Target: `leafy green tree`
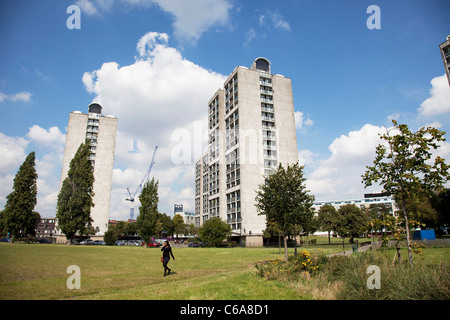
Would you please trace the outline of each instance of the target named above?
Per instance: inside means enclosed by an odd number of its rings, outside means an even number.
[[[199,237],[201,241],[205,243],[209,246],[213,246],[217,247],[221,245],[224,239],[225,239],[231,235],[231,229],[230,225],[223,221],[219,217],[215,217],[206,221],[199,229]]]
[[[5,229],[15,237],[23,237],[34,232],[35,226],[35,215],[33,212],[35,206],[37,202],[36,198],[37,194],[37,178],[38,176],[35,169],[35,152],[30,152],[20,167],[14,179],[13,186],[13,191],[6,197],[7,201],[3,212],[3,216]]]
[[[378,232],[381,232],[384,238],[384,233],[386,229],[387,221],[390,216],[392,216],[391,212],[392,208],[391,204],[380,204],[370,204],[369,209],[364,209],[366,212],[368,220],[367,227],[367,231],[372,233],[373,237],[375,232],[378,238]]]
[[[164,233],[164,230],[167,235],[173,235],[174,233],[174,227],[173,220],[170,216],[165,213],[159,213],[159,220],[161,221],[162,225],[162,230]]]
[[[432,227],[436,225],[437,219],[437,212],[433,207],[431,201],[432,194],[428,195],[422,192],[421,192],[416,195],[408,197],[406,203],[406,209],[409,218],[420,222],[427,227]]]
[[[320,207],[318,214],[318,219],[319,229],[323,231],[327,231],[328,232],[328,236],[329,244],[331,244],[330,233],[335,229],[337,217],[337,211],[334,206],[330,205],[324,205]]]
[[[198,234],[198,229],[200,229],[193,224],[191,224],[187,226],[187,230],[189,235],[194,236]]]
[[[141,205],[139,208],[139,215],[136,221],[139,233],[139,234],[143,239],[146,244],[150,242],[152,237],[158,234],[158,217],[159,219],[158,206],[159,199],[158,192],[158,188],[159,182],[152,178],[152,180],[147,182],[144,186],[140,195],[139,198]]]
[[[363,211],[359,208],[353,204],[348,204],[341,207],[337,210],[335,230],[338,235],[343,238],[350,237],[350,243],[353,243],[353,238],[359,236],[363,232],[367,225],[368,220]]]
[[[116,233],[118,238],[119,238],[125,235],[131,235],[128,230],[130,223],[129,223],[125,221],[119,221],[114,225],[110,225],[108,228],[108,230],[112,230]]]
[[[280,164],[276,172],[265,179],[265,183],[260,185],[257,193],[255,205],[260,215],[265,215],[267,223],[273,223],[282,234],[284,238],[285,256],[286,261],[288,260],[287,237],[289,233],[296,224],[304,229],[313,215],[312,207],[314,200],[314,196],[310,195],[308,190],[306,190],[305,183],[306,179],[303,176],[303,167],[297,163],[293,165],[288,165],[286,169]]]
[[[118,238],[118,231],[113,228],[111,229],[109,229],[105,232],[104,237],[105,244],[110,246],[115,245],[116,242]]]
[[[362,176],[362,181],[366,187],[370,186],[374,183],[378,183],[386,193],[394,195],[396,201],[402,213],[405,222],[407,245],[410,265],[413,265],[409,226],[408,220],[409,216],[407,209],[407,202],[421,193],[428,195],[435,191],[442,190],[444,185],[449,179],[449,165],[446,164],[444,159],[438,156],[432,160],[431,148],[435,150],[439,147],[439,142],[445,141],[444,132],[432,127],[422,128],[415,132],[411,132],[406,124],[398,124],[397,121],[393,120],[394,127],[379,137],[384,141],[376,147],[376,156],[373,162],[373,166],[366,166],[367,170]]]
[[[123,233],[130,236],[134,236],[134,235],[138,234],[138,227],[136,222],[126,222],[125,226],[124,231]]]
[[[65,235],[71,244],[76,234],[83,235],[87,234],[91,232],[93,219],[91,217],[91,208],[94,207],[93,199],[94,193],[93,188],[94,180],[93,169],[89,159],[90,151],[90,143],[88,139],[86,143],[82,143],[70,163],[67,178],[63,181],[61,189],[58,195],[56,217],[58,222],[58,226]]]
[[[441,227],[450,226],[450,189],[446,188],[446,189],[433,193],[431,200],[431,204],[436,211],[437,215],[435,228],[440,235],[441,233]]]
[[[173,222],[174,232],[177,236],[177,238],[179,234],[186,234],[187,232],[187,227],[182,216],[179,214],[175,214],[172,220]]]

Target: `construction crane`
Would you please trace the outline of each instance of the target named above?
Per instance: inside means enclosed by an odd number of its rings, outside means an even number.
[[[130,201],[131,202],[130,215],[130,221],[134,220],[134,201],[136,196],[139,196],[139,192],[140,192],[144,184],[148,181],[150,173],[155,162],[155,157],[158,146],[156,146],[154,150],[151,162],[148,170],[144,176],[141,182],[134,193],[131,193],[129,188],[127,187],[129,198],[126,198],[126,201]]]

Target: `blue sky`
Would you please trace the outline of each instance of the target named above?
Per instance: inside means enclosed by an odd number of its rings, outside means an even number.
[[[359,180],[365,165],[371,164],[379,133],[395,118],[414,129],[431,124],[448,133],[450,126],[450,90],[438,47],[450,32],[450,2],[434,0],[373,1],[357,0],[304,1],[170,0],[97,0],[42,1],[8,0],[0,2],[0,145],[0,210],[4,205],[17,169],[30,151],[37,151],[38,189],[37,211],[43,216],[54,216],[69,112],[76,110],[85,111],[93,100],[101,102],[104,113],[117,115],[119,122],[112,195],[111,219],[127,219],[129,204],[124,201],[127,187],[135,188],[147,169],[155,144],[160,147],[152,174],[160,180],[160,211],[172,213],[174,203],[182,203],[193,212],[194,179],[193,162],[201,152],[196,146],[198,127],[205,124],[208,100],[237,65],[249,67],[255,58],[262,56],[272,61],[272,72],[292,78],[299,158],[304,165],[309,187],[318,200],[362,197],[365,192]],[[81,10],[80,29],[68,29],[65,22],[72,15],[65,10],[75,3]],[[381,29],[369,29],[365,23],[372,14],[366,12],[370,4],[380,7]],[[180,163],[175,160],[182,137],[187,135],[192,146],[188,161]],[[447,141],[438,152],[443,158],[450,159],[450,147]]]

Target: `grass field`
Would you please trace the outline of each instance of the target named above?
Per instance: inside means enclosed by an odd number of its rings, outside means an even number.
[[[171,260],[169,266],[175,273],[163,278],[163,267],[160,261],[161,251],[156,248],[130,247],[46,245],[30,244],[14,244],[0,243],[0,299],[83,299],[87,300],[120,299],[217,300],[273,300],[312,299],[317,297],[300,287],[284,281],[269,281],[255,275],[255,263],[264,260],[281,258],[278,248],[173,248],[176,261]],[[81,289],[67,289],[67,281],[71,274],[66,272],[70,265],[79,266],[81,274]],[[438,256],[425,249],[423,261],[431,259],[449,263],[448,249],[440,249]],[[319,249],[315,247],[312,251],[319,250],[325,254],[341,251],[343,248]]]
[[[47,245],[29,244],[14,244],[0,243],[0,299],[271,299],[294,299],[309,298],[300,296],[281,282],[268,282],[253,275],[256,261],[280,257],[278,248],[173,248],[176,261],[171,260],[169,266],[176,273],[163,278],[163,269],[160,261],[161,253],[158,248],[128,247]],[[81,289],[68,290],[66,283],[71,274],[66,272],[69,265],[78,265],[81,273]]]

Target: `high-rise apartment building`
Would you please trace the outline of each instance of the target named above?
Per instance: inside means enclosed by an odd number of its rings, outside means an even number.
[[[225,82],[223,87],[214,94],[208,104],[209,126],[208,151],[196,162],[195,225],[200,226],[208,219],[219,217],[231,226],[234,238],[247,246],[262,246],[262,237],[266,224],[265,216],[259,216],[255,206],[255,199],[258,186],[264,182],[264,176],[270,175],[280,163],[284,165],[296,163],[298,159],[295,121],[291,80],[281,75],[271,74],[271,63],[266,58],[257,58],[250,68],[237,66]]]
[[[96,103],[92,103],[88,109],[88,115],[78,110],[70,113],[67,131],[61,178],[61,186],[67,175],[71,161],[80,145],[90,139],[90,160],[93,167],[94,177],[94,196],[93,200],[95,207],[91,208],[92,225],[97,230],[97,234],[102,235],[108,228],[113,167],[115,148],[117,125],[117,118],[109,115],[105,116],[102,115],[102,107]]]
[[[447,40],[439,45],[440,50],[443,62],[445,67],[446,73],[448,80],[450,86],[450,34],[448,37],[447,35]]]

